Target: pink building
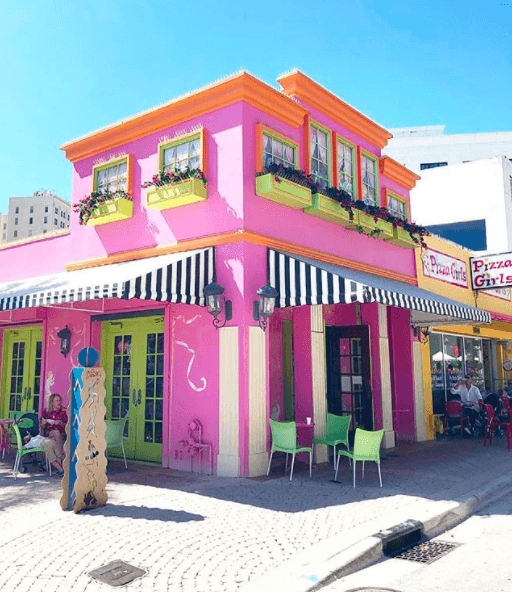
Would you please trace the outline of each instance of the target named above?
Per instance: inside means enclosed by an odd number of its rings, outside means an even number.
[[[268,417],[298,421],[313,417],[315,436],[324,434],[326,412],[352,415],[352,428],[385,429],[384,447],[393,447],[396,439],[417,440],[423,399],[422,379],[413,370],[421,367],[421,345],[415,328],[449,321],[488,321],[486,313],[418,288],[414,253],[422,237],[410,223],[409,192],[418,177],[381,153],[391,134],[299,71],[280,77],[281,92],[245,72],[65,144],[62,148],[73,165],[73,204],[92,194],[102,199],[72,218],[70,234],[0,249],[0,312],[1,380],[0,417],[15,411],[42,411],[45,380],[51,370],[57,376],[53,392],[68,393],[70,372],[83,346],[97,347],[107,378],[107,417],[117,419],[129,412],[128,457],[159,462],[165,467],[190,468],[179,445],[192,418],[201,420],[205,439],[213,444],[215,471],[221,475],[262,475],[266,470],[270,440]],[[278,291],[275,313],[268,320],[258,313],[258,290],[268,283]],[[214,280],[224,289],[216,327],[207,309],[203,289]],[[63,357],[58,332],[67,326],[71,333],[71,351]],[[196,171],[177,180],[168,177],[175,169]],[[327,460],[327,451],[320,447],[317,460]]]

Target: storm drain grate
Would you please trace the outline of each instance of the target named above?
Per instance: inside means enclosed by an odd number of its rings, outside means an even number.
[[[147,571],[136,567],[120,560],[115,560],[95,570],[91,571],[88,575],[102,582],[114,587],[126,585],[138,578],[139,578],[147,574]]]
[[[458,546],[457,544],[438,541],[427,541],[411,548],[395,556],[395,558],[418,562],[428,564],[438,559],[454,549]]]

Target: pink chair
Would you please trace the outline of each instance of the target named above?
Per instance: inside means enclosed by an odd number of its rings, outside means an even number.
[[[203,440],[203,428],[201,422],[195,418],[188,424],[188,439],[179,441],[178,443],[182,448],[184,453],[190,455],[191,461],[191,472],[193,472],[194,464],[194,458],[198,456],[202,467],[203,457],[203,451],[207,450],[210,470],[210,475],[213,475],[213,448],[211,443],[205,442]]]

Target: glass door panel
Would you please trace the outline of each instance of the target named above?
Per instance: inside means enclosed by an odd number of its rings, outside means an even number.
[[[42,347],[42,327],[26,327],[25,328],[8,330],[3,333],[3,361],[2,390],[5,394],[0,401],[0,411],[3,416],[7,416],[12,412],[39,412]]]
[[[327,375],[327,394],[328,412],[338,415],[352,415],[351,431],[358,427],[373,430],[373,407],[370,387],[371,381],[371,367],[369,349],[369,332],[367,327],[363,326],[355,327],[326,327]]]
[[[125,451],[128,458],[160,462],[162,453],[164,389],[163,373],[164,365],[164,333],[157,330],[159,323],[159,317],[146,317],[123,320],[119,322],[105,323],[103,329],[102,362],[106,370],[106,395],[107,416],[113,420],[123,418],[129,413],[125,436]],[[119,452],[114,449],[113,456]]]
[[[143,384],[143,388],[139,389],[137,397],[138,405],[138,424],[137,457],[145,460],[161,461],[161,450],[163,434],[164,364],[164,333],[151,332],[146,334],[145,368]]]

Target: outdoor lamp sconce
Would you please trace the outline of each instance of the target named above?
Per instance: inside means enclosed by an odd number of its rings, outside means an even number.
[[[431,333],[431,331],[429,327],[415,327],[414,330],[414,335],[420,338],[421,343],[425,344],[428,343],[429,337]]]
[[[65,358],[70,350],[71,332],[68,326],[66,324],[65,328],[61,329],[57,334],[60,340],[60,351]]]
[[[253,307],[253,316],[254,320],[258,320],[261,328],[264,332],[266,330],[268,323],[268,318],[273,314],[276,300],[278,294],[277,290],[268,284],[258,290],[257,293],[260,297],[259,302],[254,302]]]
[[[224,302],[223,294],[224,292],[224,288],[213,281],[204,288],[204,295],[206,299],[207,310],[214,318],[213,323],[216,328],[223,327],[226,323],[228,321],[232,319],[232,302],[228,300]],[[223,313],[223,301],[224,303],[224,319],[222,322],[218,317]]]

